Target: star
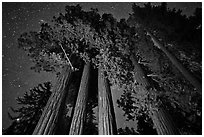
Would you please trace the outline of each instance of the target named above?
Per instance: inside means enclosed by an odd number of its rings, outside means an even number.
[[[2,2],[2,23],[3,27],[2,34],[3,37],[2,42],[2,52],[3,52],[2,56],[3,64],[2,68],[3,72],[2,76],[3,76],[2,80],[4,84],[2,88],[2,98],[6,100],[14,100],[14,98],[18,96],[17,94],[24,92],[32,88],[40,82],[51,79],[52,74],[46,74],[44,75],[33,72],[34,71],[29,69],[33,65],[30,58],[26,55],[27,53],[21,51],[18,47],[17,39],[23,32],[36,31],[40,29],[39,21],[43,22],[46,21],[51,21],[52,17],[59,14],[60,12],[64,12],[65,5],[69,4],[75,5],[78,3],[65,3],[61,2],[57,3],[50,3],[52,2],[46,3],[36,2],[32,3],[28,2],[18,3]],[[99,12],[105,13],[112,13],[118,19],[123,18],[127,18],[131,10],[132,3],[123,3],[125,2],[117,3],[97,3],[99,2],[89,3],[85,2],[79,4],[84,8],[90,9],[91,8],[98,8]],[[8,106],[13,106],[16,102],[8,101],[6,105],[2,106],[2,113],[3,117],[2,124],[3,127],[8,127],[11,122],[7,116],[7,110]],[[176,6],[178,9],[178,4],[174,4],[174,6],[170,2],[170,7],[172,8]],[[185,6],[187,12],[190,8],[193,10],[192,6]],[[55,82],[54,76],[52,79]],[[202,7],[202,4],[199,5]]]
[[[111,9],[115,9],[114,6],[111,6]]]

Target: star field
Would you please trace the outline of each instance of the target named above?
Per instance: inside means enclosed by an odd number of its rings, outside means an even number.
[[[29,3],[21,2],[15,3],[11,2],[7,3],[3,2],[2,5],[2,105],[3,129],[9,126],[11,121],[8,118],[7,114],[9,105],[15,108],[17,106],[15,98],[22,95],[31,88],[43,82],[50,81],[54,84],[56,80],[54,74],[44,72],[36,73],[30,69],[32,63],[29,58],[24,51],[18,49],[17,40],[21,33],[25,32],[34,31],[38,31],[40,27],[40,23],[44,21],[46,22],[50,22],[53,16],[57,16],[60,12],[64,12],[64,7],[67,5],[74,5],[77,3],[63,3],[51,2],[53,3],[43,2],[38,3],[30,2]],[[91,8],[98,8],[100,14],[107,13],[112,13],[115,18],[119,19],[124,18],[128,18],[129,13],[131,13],[131,7],[132,3],[122,3],[124,2],[116,3],[111,2],[105,3],[92,3],[84,2],[79,4],[86,10],[88,10]],[[190,15],[194,11],[195,7],[202,7],[201,3],[169,3],[169,8],[181,8],[184,14]],[[143,3],[138,3],[139,5],[143,5]],[[153,4],[158,4],[157,2]]]

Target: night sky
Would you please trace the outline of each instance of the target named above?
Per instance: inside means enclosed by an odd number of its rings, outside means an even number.
[[[53,16],[61,12],[64,12],[64,7],[67,5],[74,5],[78,3],[66,3],[62,2],[58,3],[41,3],[43,2],[37,3],[14,3],[8,2],[10,3],[3,2],[2,5],[2,68],[2,124],[2,128],[7,128],[12,122],[8,119],[7,112],[12,112],[8,109],[10,105],[16,109],[17,105],[15,98],[22,95],[31,88],[43,82],[50,81],[54,84],[56,79],[55,78],[55,74],[43,72],[37,73],[29,68],[33,65],[26,53],[18,48],[17,43],[17,39],[21,33],[31,31],[38,31],[40,27],[40,23],[43,21],[50,22]],[[99,13],[112,13],[118,20],[122,18],[128,18],[129,13],[131,13],[131,7],[132,3],[114,3],[110,2],[102,3],[94,2],[96,3],[90,3],[79,3],[85,10],[92,8],[98,8]],[[201,3],[168,3],[168,8],[179,8],[183,10],[183,14],[191,15],[196,7],[202,7]],[[141,2],[137,4],[144,5]],[[116,108],[116,114],[119,109]],[[120,95],[112,95],[115,97]],[[153,4],[158,4],[157,2]]]

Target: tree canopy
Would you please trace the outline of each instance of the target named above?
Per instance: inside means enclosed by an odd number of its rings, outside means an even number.
[[[198,131],[193,129],[193,125],[199,129],[202,124],[197,120],[201,118],[201,97],[192,91],[196,90],[179,72],[162,52],[156,48],[150,39],[146,34],[146,30],[150,31],[162,41],[170,52],[171,52],[196,76],[200,79],[201,69],[201,33],[201,11],[198,7],[193,16],[187,17],[181,14],[182,10],[168,9],[166,3],[156,6],[152,6],[150,2],[141,7],[133,4],[132,8],[133,12],[127,20],[123,19],[117,21],[112,14],[105,13],[101,16],[96,8],[85,12],[80,5],[72,6],[66,6],[65,13],[60,13],[58,17],[53,17],[52,23],[42,23],[40,31],[36,32],[23,33],[18,40],[19,47],[25,50],[32,59],[36,66],[31,68],[38,72],[43,71],[59,72],[59,69],[70,61],[74,68],[81,69],[83,63],[88,61],[92,63],[94,67],[100,67],[107,73],[107,77],[112,85],[116,85],[125,92],[117,102],[119,106],[123,108],[124,113],[128,120],[136,119],[141,113],[148,114],[150,99],[155,104],[161,100],[164,104],[172,113],[175,117],[178,113],[185,121],[193,131],[192,132],[198,133]],[[134,66],[130,58],[133,54],[150,82],[151,87],[145,87],[152,91],[152,95],[143,92],[138,89],[138,82],[134,80]],[[187,128],[184,124],[179,124],[180,131],[186,132]]]

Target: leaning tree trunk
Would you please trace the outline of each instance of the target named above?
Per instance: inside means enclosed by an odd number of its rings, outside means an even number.
[[[72,120],[69,134],[72,135],[81,135],[83,130],[83,127],[85,119],[86,103],[87,105],[88,91],[90,75],[90,63],[88,62],[89,63],[85,64],[82,77],[81,80],[80,86],[76,103],[74,111],[74,114]]]
[[[170,60],[177,68],[184,76],[198,91],[201,95],[202,91],[202,84],[194,77],[193,76],[187,69],[185,69],[183,65],[169,52],[168,51],[159,41],[158,39],[149,32],[147,32],[147,36],[148,34],[151,38],[155,46],[163,51]]]
[[[56,125],[57,127],[56,123],[57,123],[60,111],[60,107],[65,94],[67,90],[66,89],[70,82],[70,78],[71,78],[72,71],[70,68],[70,66],[65,66],[62,72],[59,77],[57,82],[54,88],[53,92],[46,105],[39,121],[33,133],[33,135],[50,135],[55,133]]]
[[[113,105],[111,92],[109,83],[107,79],[105,78],[104,73],[104,71],[103,73],[99,67],[98,74],[98,98],[99,116],[99,123],[98,127],[99,135],[110,135],[117,134],[117,129],[116,125],[115,116]]]
[[[175,125],[171,119],[170,115],[166,112],[162,106],[161,106],[157,109],[159,110],[153,110],[152,115],[151,117],[158,134],[161,135],[175,135],[179,134],[179,133]],[[147,88],[151,86],[150,85],[142,69],[136,60],[134,56],[132,54],[130,58],[134,66],[135,78],[134,78],[138,83],[140,87],[140,90],[142,90],[147,93],[148,92],[149,92]]]
[[[176,127],[175,129],[175,123],[174,125],[173,120],[166,110],[161,106],[157,111],[153,111],[153,114],[152,119],[156,128],[158,134],[161,135],[174,135],[172,134],[176,135],[176,134],[178,135],[179,133],[177,129]]]

